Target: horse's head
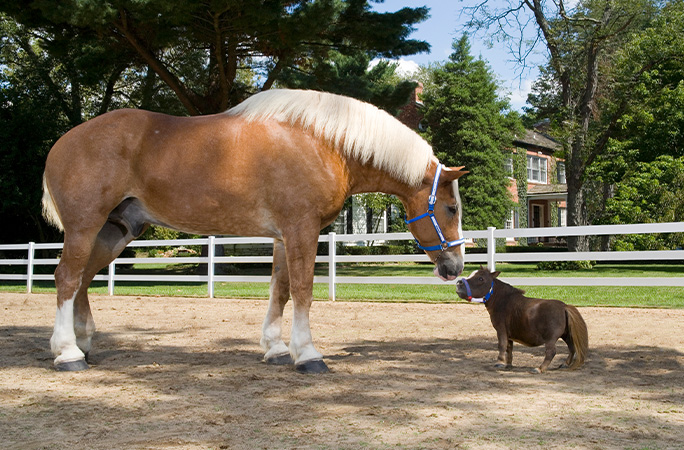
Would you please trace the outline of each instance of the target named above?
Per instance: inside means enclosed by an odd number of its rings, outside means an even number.
[[[481,265],[479,269],[471,274],[467,279],[463,278],[457,282],[457,294],[462,298],[471,302],[473,298],[478,299],[488,299],[492,292],[494,280],[501,272],[491,272],[486,268]]]
[[[406,221],[410,230],[418,242],[419,247],[424,250],[435,265],[434,274],[445,281],[453,280],[462,272],[464,265],[464,241],[461,226],[461,216],[462,212],[457,180],[468,171],[462,171],[463,167],[453,168],[448,168],[438,163],[431,165],[426,174],[419,189],[406,203],[407,215],[412,218]]]

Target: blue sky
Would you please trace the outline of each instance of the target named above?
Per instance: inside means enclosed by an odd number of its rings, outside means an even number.
[[[416,30],[411,36],[411,38],[427,41],[431,46],[431,52],[427,54],[420,54],[403,58],[421,65],[446,60],[451,51],[451,45],[454,39],[461,36],[462,26],[468,20],[465,14],[461,15],[461,11],[464,7],[473,6],[482,2],[480,0],[386,0],[382,3],[371,3],[373,9],[380,12],[395,11],[405,7],[415,7],[426,6],[430,8],[430,18],[416,26]],[[519,110],[525,105],[527,95],[531,85],[538,73],[536,68],[524,72],[521,77],[519,67],[511,61],[512,57],[503,45],[495,43],[491,47],[486,44],[484,34],[479,34],[470,38],[472,53],[476,57],[480,56],[486,61],[500,81],[500,85],[504,95],[510,98],[512,109]],[[538,65],[544,62],[543,56],[537,55],[534,61]],[[499,0],[489,0],[495,4]]]

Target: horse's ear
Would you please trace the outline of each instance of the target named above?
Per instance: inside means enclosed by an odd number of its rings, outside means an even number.
[[[492,272],[491,275],[494,277],[492,278],[497,278],[500,274],[502,272],[498,271],[494,271],[496,272]]]
[[[462,170],[466,166],[462,166],[458,167],[447,167],[443,168],[442,173],[442,179],[446,182],[452,182],[464,175],[470,172]]]
[[[480,270],[485,270],[485,268],[481,263],[480,266]]]

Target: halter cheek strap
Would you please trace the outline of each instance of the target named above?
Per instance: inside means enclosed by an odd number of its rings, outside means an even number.
[[[415,239],[419,248],[426,251],[445,250],[448,248],[464,244],[465,239],[463,238],[451,241],[446,240],[434,214],[434,208],[436,201],[436,192],[443,167],[443,164],[439,164],[437,168],[430,195],[428,198],[428,208],[427,212],[412,219],[405,219],[406,224],[410,224],[426,217],[430,219],[433,226],[440,240],[440,244],[429,246],[422,246],[419,241]]]
[[[467,296],[467,300],[473,302],[480,303],[480,299],[482,304],[486,303],[490,298],[493,293],[494,285],[494,280],[492,280],[492,283],[489,292],[482,298],[481,299],[472,297],[472,293],[468,282],[467,279],[463,278],[461,280],[464,284],[466,288]]]

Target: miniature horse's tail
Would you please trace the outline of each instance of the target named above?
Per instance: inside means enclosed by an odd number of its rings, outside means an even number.
[[[571,338],[575,348],[575,356],[569,367],[571,369],[577,369],[583,365],[588,352],[588,333],[585,321],[584,320],[578,310],[573,305],[566,305],[565,309],[567,318],[568,328],[570,332]]]

